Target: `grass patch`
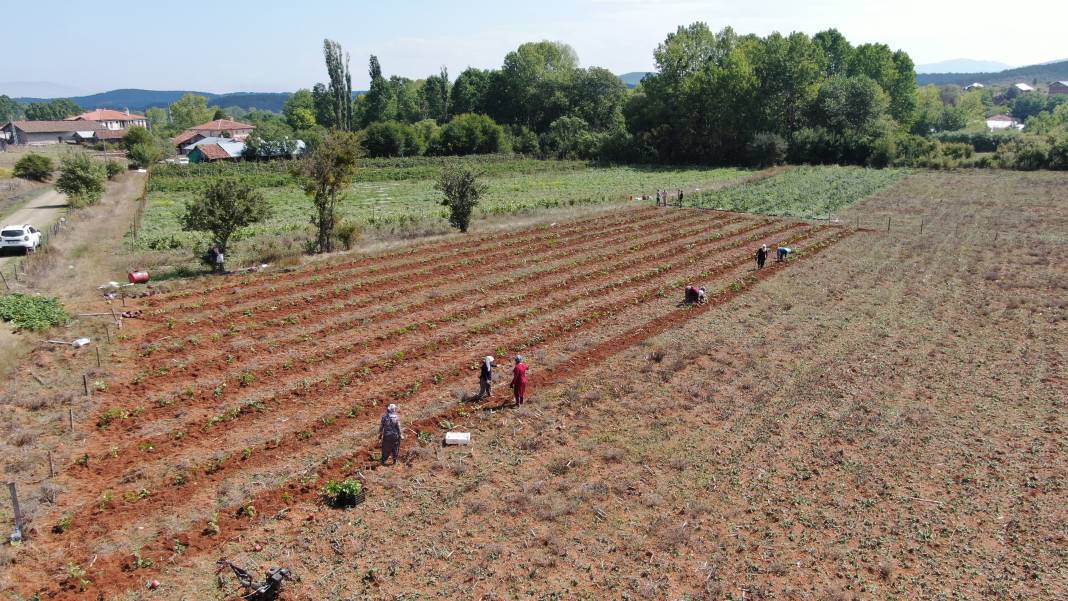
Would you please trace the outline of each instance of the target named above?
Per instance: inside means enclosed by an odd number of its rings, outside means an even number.
[[[729,188],[693,195],[693,206],[798,218],[826,218],[870,195],[895,183],[907,174],[907,170],[884,169],[878,170],[858,167],[818,166],[803,166],[750,185]]]

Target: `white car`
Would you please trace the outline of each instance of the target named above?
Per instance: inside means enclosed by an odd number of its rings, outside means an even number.
[[[18,249],[24,253],[28,253],[37,249],[41,244],[41,232],[27,223],[20,225],[5,225],[0,232],[0,249]]]

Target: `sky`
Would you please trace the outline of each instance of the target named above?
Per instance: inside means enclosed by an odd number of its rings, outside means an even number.
[[[0,55],[0,93],[23,97],[29,89],[52,90],[58,95],[76,95],[122,88],[189,90],[219,93],[237,91],[291,91],[326,79],[321,52],[323,37],[337,40],[351,55],[354,90],[368,87],[367,60],[371,53],[378,55],[385,74],[421,78],[446,66],[453,78],[466,67],[498,68],[505,54],[523,42],[550,39],[571,44],[584,66],[603,66],[617,73],[654,70],[653,49],[679,26],[702,20],[715,30],[730,26],[740,33],[807,32],[836,27],[853,43],[882,42],[909,53],[918,65],[963,57],[1022,65],[1068,58],[1068,0],[1033,0],[1018,14],[1004,4],[971,0],[904,0],[877,2],[858,0],[540,0],[528,1],[498,0],[302,0],[226,0],[203,3],[35,0],[31,2],[4,1],[5,40]]]

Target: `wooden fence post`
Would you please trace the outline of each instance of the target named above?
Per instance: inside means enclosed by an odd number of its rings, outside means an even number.
[[[0,279],[2,279],[4,285],[6,289],[6,290],[10,291],[11,289],[9,284],[7,280],[6,281],[6,276],[3,275],[2,271],[0,271]]]
[[[887,227],[886,231],[888,232],[890,231],[891,221],[891,217],[888,216],[887,221]]]
[[[73,409],[73,408],[68,407],[68,411],[69,423],[70,430],[73,434],[74,430]]]
[[[83,373],[83,383],[85,394],[87,398],[91,398],[90,390],[89,386],[88,375]]]
[[[924,222],[921,218],[919,232],[922,235],[923,232]]]
[[[102,367],[101,357],[100,350],[99,346],[95,346],[96,361],[98,368]]]
[[[113,341],[112,340],[110,334],[110,328],[109,326],[106,322],[104,325],[105,328],[106,338],[109,344]]]
[[[49,467],[49,477],[54,479],[55,473],[54,463],[53,458],[51,450],[47,451],[47,456]]]
[[[15,528],[11,535],[10,540],[12,542],[20,542],[22,539],[22,517],[18,500],[16,486],[15,482],[8,482],[8,486],[14,515]]]

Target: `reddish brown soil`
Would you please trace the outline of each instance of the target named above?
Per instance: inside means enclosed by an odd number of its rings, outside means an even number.
[[[225,598],[234,586],[216,589],[210,566],[222,554],[253,566],[285,564],[303,576],[287,599],[391,598],[436,594],[449,598],[896,598],[961,597],[1055,598],[1064,582],[1056,549],[1064,547],[1065,418],[1050,390],[1064,387],[1067,350],[1052,343],[1065,334],[1064,271],[1027,249],[1064,250],[1045,228],[1066,223],[1062,209],[1041,200],[1066,188],[1062,180],[1002,180],[925,173],[866,203],[864,216],[926,217],[925,232],[874,233],[710,212],[636,210],[606,222],[556,226],[567,246],[542,245],[544,227],[507,235],[531,241],[525,260],[481,266],[446,259],[467,247],[432,244],[419,253],[348,263],[218,286],[198,308],[192,295],[153,297],[157,321],[129,324],[124,358],[95,400],[95,419],[118,407],[129,415],[87,433],[88,465],[66,464],[59,479],[67,490],[51,513],[38,519],[6,582],[25,595],[40,591],[43,598]],[[504,409],[504,385],[488,403],[460,401],[474,387],[479,356],[524,353],[532,370],[530,406]],[[374,427],[384,402],[399,402],[407,431],[402,466],[376,469]],[[361,477],[369,488],[368,503],[350,511],[325,510],[319,496],[325,480]],[[759,242],[787,243],[798,250],[790,262],[752,270],[751,252]],[[439,440],[446,427],[473,432],[476,445],[461,449],[425,444],[415,433]],[[332,276],[323,312],[297,299],[319,273]],[[682,284],[706,284],[709,304],[679,307]],[[1030,198],[1013,212],[974,199],[979,190],[1007,199]],[[980,214],[1002,227],[996,252],[982,237]],[[70,562],[87,569],[85,593],[68,573]],[[439,256],[444,273],[425,272],[419,256]],[[923,199],[948,188],[956,194],[933,209]],[[165,586],[153,594],[135,592],[154,576]],[[62,514],[72,518],[66,533],[49,532]],[[946,232],[964,222],[971,231],[952,240]],[[476,241],[488,253],[499,247],[488,237]],[[195,335],[198,345],[167,346]],[[1048,194],[1021,194],[1036,185]],[[366,294],[382,300],[358,306]]]

